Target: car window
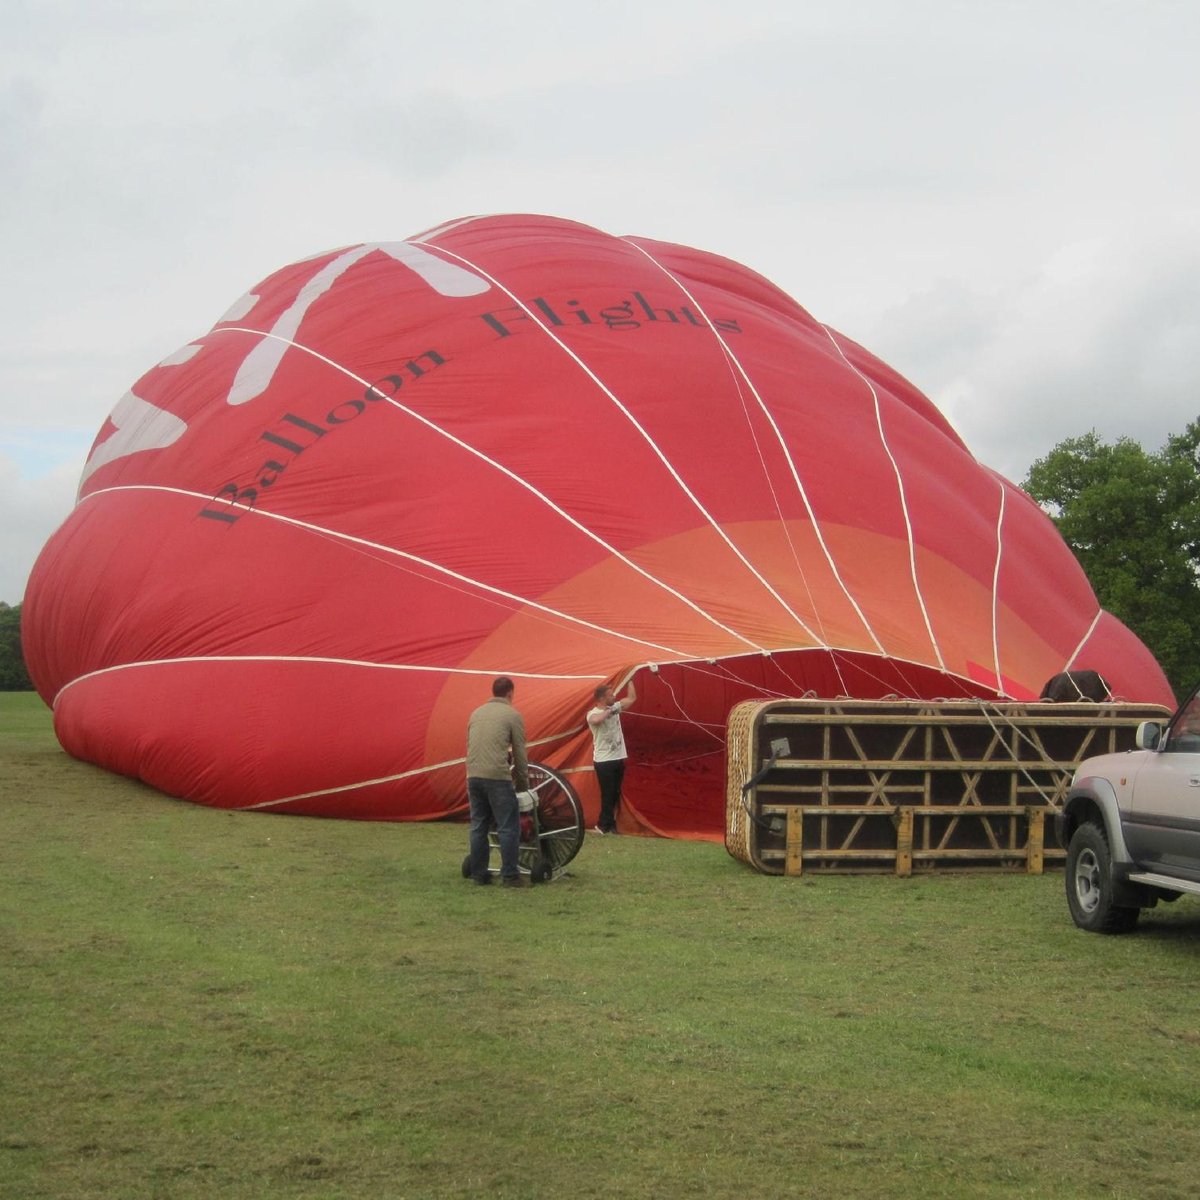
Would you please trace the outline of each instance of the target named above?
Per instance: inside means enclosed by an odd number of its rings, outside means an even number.
[[[1196,691],[1178,712],[1167,732],[1163,750],[1169,752],[1200,753],[1200,691]]]

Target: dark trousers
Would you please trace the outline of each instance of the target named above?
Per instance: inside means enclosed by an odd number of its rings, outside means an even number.
[[[616,829],[616,814],[620,804],[622,783],[625,770],[626,759],[620,759],[593,763],[600,789],[601,803],[598,827],[603,831],[608,832]]]
[[[519,807],[513,783],[507,780],[496,780],[472,777],[467,779],[470,814],[469,849],[470,859],[470,873],[475,882],[485,882],[488,878],[490,851],[488,834],[491,826],[495,824],[501,859],[501,875],[505,878],[517,878],[519,874],[518,856],[519,840]]]

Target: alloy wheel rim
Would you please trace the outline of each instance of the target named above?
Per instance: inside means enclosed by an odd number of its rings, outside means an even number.
[[[1075,890],[1077,899],[1082,910],[1089,913],[1095,910],[1100,900],[1099,872],[1099,862],[1094,852],[1087,848],[1078,855],[1075,868]]]

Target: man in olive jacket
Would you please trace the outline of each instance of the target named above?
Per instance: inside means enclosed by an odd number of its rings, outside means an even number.
[[[527,881],[521,876],[518,865],[519,815],[516,792],[528,790],[526,738],[523,719],[512,703],[514,684],[510,678],[502,676],[493,681],[491,699],[472,712],[468,722],[466,768],[470,814],[469,859],[470,875],[477,884],[489,884],[489,829],[494,822],[501,856],[501,883],[506,886],[523,887]]]

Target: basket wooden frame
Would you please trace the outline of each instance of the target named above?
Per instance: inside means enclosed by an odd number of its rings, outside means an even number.
[[[726,842],[730,854],[767,874],[889,872],[902,875],[948,868],[1039,872],[1065,858],[1045,824],[1064,800],[1075,768],[1085,757],[1131,749],[1139,721],[1168,719],[1170,711],[1158,705],[883,701],[787,700],[737,704],[729,716],[727,743]],[[772,763],[771,743],[786,739],[788,749]],[[766,773],[743,798],[743,785],[766,767]]]

